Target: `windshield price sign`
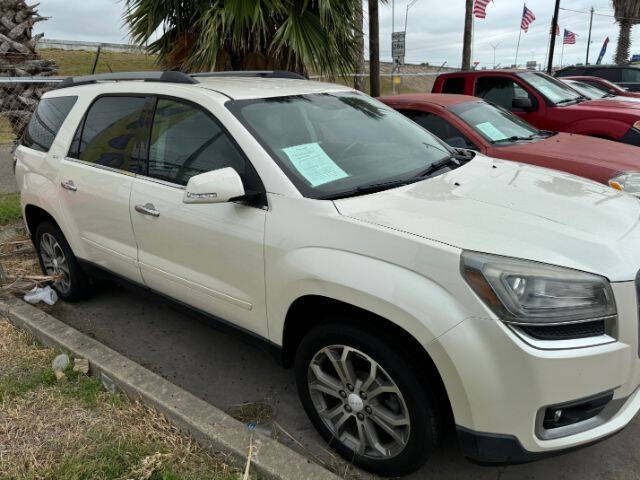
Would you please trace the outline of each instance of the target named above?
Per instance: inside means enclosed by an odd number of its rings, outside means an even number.
[[[405,32],[404,31],[400,32],[392,32],[392,56],[395,63],[401,65],[404,63],[405,49]]]

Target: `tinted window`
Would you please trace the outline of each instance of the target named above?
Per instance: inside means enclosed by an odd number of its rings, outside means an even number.
[[[466,148],[475,149],[477,148],[466,136],[450,123],[446,120],[438,115],[427,112],[406,110],[400,112],[402,113],[453,147],[460,148]]]
[[[453,77],[451,78],[446,78],[443,85],[442,93],[459,94],[464,94],[465,88],[465,77]]]
[[[621,81],[621,77],[620,70],[616,68],[602,68],[600,69],[596,69],[589,72],[589,75],[595,76],[609,80],[615,82]]]
[[[572,67],[570,68],[566,68],[556,73],[556,76],[560,77],[565,76],[576,76],[585,75],[585,69],[583,68]]]
[[[513,100],[516,98],[530,98],[533,106],[535,100],[525,90],[514,81],[508,78],[502,77],[480,77],[476,83],[476,96],[507,109],[513,110]]]
[[[61,126],[77,99],[77,96],[66,96],[64,97],[58,97],[42,99],[39,103],[28,124],[22,141],[22,145],[40,151],[47,152],[50,148]]]
[[[146,100],[142,97],[124,97],[108,96],[97,99],[92,105],[87,113],[83,124],[79,127],[70,149],[69,156],[88,162],[137,173],[143,173],[145,169],[143,159],[139,158],[139,145],[138,130],[141,125],[141,118]]]
[[[166,99],[158,99],[152,128],[149,155],[149,176],[185,186],[191,177],[205,172],[227,167],[233,167],[242,178],[247,190],[257,190],[255,174],[252,168],[218,123],[202,110],[188,104]]]
[[[640,82],[640,69],[628,68],[626,68],[622,70],[622,82]]]

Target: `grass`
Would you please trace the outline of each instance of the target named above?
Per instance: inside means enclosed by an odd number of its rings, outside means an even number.
[[[119,393],[109,393],[93,378],[73,372],[70,366],[66,371],[66,379],[56,380],[50,365],[57,351],[37,345],[30,336],[16,329],[4,318],[0,316],[0,438],[0,479],[113,480],[126,479],[175,480],[241,480],[241,466],[234,466],[228,457],[203,450],[191,437],[184,435],[157,412],[137,402],[131,402]]]
[[[19,194],[0,194],[0,226],[9,224],[18,221],[22,216],[20,204],[20,198]]]
[[[156,60],[156,56],[139,53],[110,52],[102,51],[100,55],[98,64],[96,68],[96,73],[102,73],[124,71],[140,71],[157,70]],[[83,75],[91,73],[91,69],[95,58],[95,52],[57,49],[42,49],[37,52],[42,58],[55,60],[59,70],[57,74],[61,76],[72,75]]]

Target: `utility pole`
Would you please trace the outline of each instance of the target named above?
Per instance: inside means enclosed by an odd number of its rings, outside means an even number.
[[[590,21],[588,39],[586,55],[586,60],[585,64],[589,66],[589,53],[591,40],[592,26],[594,11],[594,7],[592,6],[590,10]]]
[[[379,35],[378,0],[368,0],[369,12],[369,33],[370,69],[370,94],[372,97],[376,97],[380,96],[380,75],[379,52]]]
[[[554,13],[552,23],[552,32],[550,43],[549,52],[549,56],[547,69],[547,73],[551,75],[553,65],[553,61],[555,45],[555,37],[556,37],[555,33],[558,25],[558,19],[560,4],[560,0],[555,0],[555,6]]]
[[[471,48],[472,36],[473,14],[473,0],[466,0],[465,19],[464,29],[463,46],[462,66],[462,70],[470,70],[471,62]]]
[[[492,63],[494,70],[496,67],[496,50],[500,43],[499,41],[498,43],[494,44],[490,44],[490,45],[493,49],[493,65]]]
[[[396,68],[395,62],[392,57],[392,73],[391,77],[392,89],[392,95],[396,95],[395,82],[395,77],[394,75]],[[395,4],[394,0],[391,0],[392,14],[392,40],[393,38],[393,34],[395,31]]]

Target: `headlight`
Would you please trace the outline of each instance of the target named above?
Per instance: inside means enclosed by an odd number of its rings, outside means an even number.
[[[617,190],[623,191],[640,197],[640,173],[625,173],[616,176],[612,178],[608,182],[609,186]]]
[[[566,268],[524,260],[469,251],[464,251],[461,260],[461,271],[464,278],[474,291],[499,318],[507,323],[532,324],[541,324],[575,322],[612,317],[616,315],[616,310],[613,293],[607,279],[600,276]]]

